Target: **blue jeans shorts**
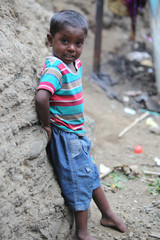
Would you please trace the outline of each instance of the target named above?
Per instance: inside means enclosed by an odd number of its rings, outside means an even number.
[[[89,140],[88,140],[86,136],[79,136],[73,133],[69,133],[64,131],[59,128],[52,126],[52,135],[50,145],[51,153],[53,162],[58,178],[61,189],[66,202],[73,211],[83,211],[88,209],[91,201],[92,197],[93,190],[99,187],[100,185],[99,173],[97,167],[92,158],[90,154],[90,148],[91,144]]]

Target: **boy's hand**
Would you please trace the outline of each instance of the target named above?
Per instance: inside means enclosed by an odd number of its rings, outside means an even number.
[[[43,126],[43,127],[47,133],[48,137],[48,144],[50,142],[51,138],[52,131],[51,126]]]

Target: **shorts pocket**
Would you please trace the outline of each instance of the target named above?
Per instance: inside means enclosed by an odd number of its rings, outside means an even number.
[[[80,141],[82,145],[83,150],[87,155],[88,153],[88,145],[84,140],[80,140]]]
[[[72,140],[71,140],[68,142],[71,155],[72,158],[74,158],[78,156],[81,152],[81,144],[79,140],[78,139],[74,139]]]

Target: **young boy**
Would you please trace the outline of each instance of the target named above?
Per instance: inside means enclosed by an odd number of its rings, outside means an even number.
[[[90,154],[90,143],[85,134],[84,125],[82,84],[81,80],[82,74],[82,67],[79,58],[81,55],[88,29],[88,25],[84,17],[76,11],[67,10],[58,12],[51,18],[50,27],[50,32],[47,36],[49,45],[53,50],[53,55],[48,57],[42,70],[40,82],[36,96],[36,108],[40,119],[48,135],[48,141],[50,144],[52,158],[56,171],[62,192],[67,203],[74,212],[76,227],[76,231],[73,240],[95,240],[95,238],[91,237],[87,230],[88,210],[92,197],[102,214],[100,222],[103,226],[107,226],[115,228],[122,232],[127,230],[126,226],[112,211],[101,187],[97,168]]]

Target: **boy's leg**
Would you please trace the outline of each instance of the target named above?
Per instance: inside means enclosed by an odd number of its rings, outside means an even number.
[[[94,238],[89,235],[87,227],[88,217],[88,210],[84,210],[86,211],[79,211],[75,212],[75,217],[76,231],[75,235],[73,239],[74,240],[98,240]]]
[[[104,193],[101,187],[99,187],[93,191],[93,199],[95,202],[97,206],[102,214],[101,222],[100,220],[101,225],[115,228],[122,232],[128,231],[127,230],[127,228],[125,224],[122,220],[117,217],[111,209]]]

